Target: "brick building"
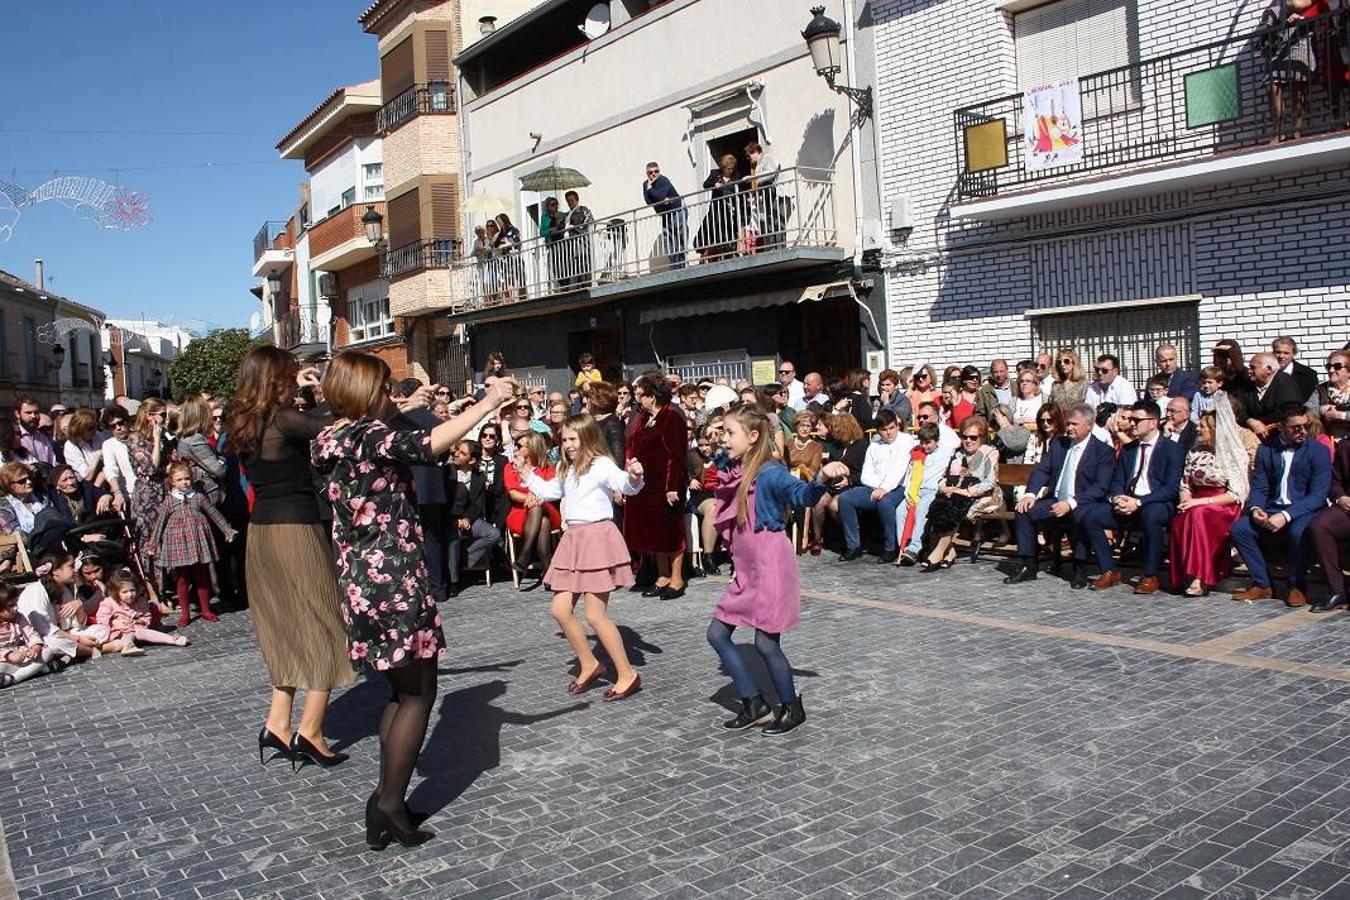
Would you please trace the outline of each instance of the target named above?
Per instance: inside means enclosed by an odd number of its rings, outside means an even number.
[[[1303,134],[1295,140],[1290,120],[1279,143],[1268,105],[1259,18],[1264,5],[1221,0],[1195,16],[1168,0],[978,0],[954,6],[920,0],[870,3],[877,52],[883,207],[891,212],[891,243],[884,256],[891,331],[890,363],[987,361],[994,356],[1022,358],[1063,345],[1094,355],[1108,349],[1122,353],[1127,376],[1139,383],[1152,371],[1151,348],[1165,339],[1178,345],[1186,367],[1208,364],[1208,349],[1221,337],[1235,338],[1249,355],[1280,334],[1293,335],[1310,365],[1350,337],[1350,265],[1342,249],[1350,229],[1350,135],[1341,130],[1323,67],[1311,79]],[[1039,141],[1068,133],[1067,151],[1054,156]]]

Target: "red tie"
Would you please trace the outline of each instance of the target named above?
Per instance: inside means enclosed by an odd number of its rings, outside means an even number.
[[[1127,489],[1128,494],[1133,495],[1137,485],[1146,470],[1148,462],[1149,453],[1153,444],[1143,444],[1141,449],[1139,466]]]

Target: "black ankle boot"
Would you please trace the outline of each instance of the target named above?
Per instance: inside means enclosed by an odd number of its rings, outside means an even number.
[[[787,733],[803,724],[806,718],[801,698],[799,696],[788,703],[777,706],[774,710],[774,721],[762,729],[762,733],[768,735],[778,735]]]
[[[756,693],[753,697],[741,699],[741,710],[737,716],[722,723],[724,728],[731,730],[742,730],[754,725],[759,724],[772,715],[774,711],[761,694]]]

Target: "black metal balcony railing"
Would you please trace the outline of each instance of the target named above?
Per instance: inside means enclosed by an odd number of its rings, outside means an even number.
[[[462,243],[459,239],[434,238],[405,245],[386,252],[383,262],[384,277],[391,278],[427,269],[447,269],[452,267],[460,253]]]
[[[265,251],[272,248],[276,238],[286,231],[286,221],[265,221],[253,240],[254,262],[261,259]]]
[[[1350,85],[1345,82],[1336,39],[1350,26],[1350,10],[1281,26],[1277,25],[1079,78],[1081,158],[1066,164],[1034,169],[1027,166],[1027,145],[1060,127],[1056,112],[1038,118],[1032,135],[1024,118],[1024,92],[957,109],[954,114],[960,161],[957,191],[958,200],[989,198],[1009,189],[1070,180],[1076,175],[1126,169],[1164,161],[1183,161],[1346,128]],[[1281,82],[1282,116],[1277,114],[1271,82]]]
[[[304,309],[297,311],[290,311],[278,319],[275,324],[275,335],[276,344],[280,349],[291,350],[306,344],[327,344],[327,336],[324,326],[319,323],[314,310]]]
[[[447,81],[434,81],[426,84],[417,84],[401,93],[382,106],[377,115],[377,130],[382,134],[387,134],[416,116],[430,114],[444,114],[454,112],[454,97],[452,84]]]

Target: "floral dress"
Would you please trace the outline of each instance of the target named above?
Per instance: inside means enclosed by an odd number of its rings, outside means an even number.
[[[332,533],[337,555],[337,574],[343,616],[349,639],[349,657],[354,667],[382,671],[444,654],[445,643],[439,612],[427,587],[428,575],[422,552],[423,534],[415,503],[410,465],[436,465],[428,432],[394,431],[381,421],[365,418],[328,427],[315,438],[311,451],[313,463],[327,478],[326,494],[334,509]]]
[[[152,533],[158,519],[166,493],[164,481],[165,467],[169,455],[167,450],[162,450],[160,464],[157,468],[153,461],[153,439],[147,439],[134,434],[127,443],[130,460],[136,476],[136,483],[130,498],[130,508],[143,570],[149,578],[157,563],[147,552],[153,546]]]

